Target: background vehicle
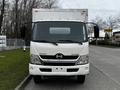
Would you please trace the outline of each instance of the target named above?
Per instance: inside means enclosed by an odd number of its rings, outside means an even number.
[[[120,31],[116,32],[113,32],[113,40],[116,42],[120,42]]]
[[[35,82],[36,83],[40,82],[41,78],[41,76],[77,76],[77,78],[80,83],[84,83],[86,74],[89,74],[89,50],[88,35],[86,25],[85,23],[88,21],[88,10],[86,9],[33,9],[33,26],[32,39],[30,45],[30,55],[31,57],[29,65],[29,71],[30,75],[32,75]]]

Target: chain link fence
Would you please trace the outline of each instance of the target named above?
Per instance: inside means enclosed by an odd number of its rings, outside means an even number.
[[[20,47],[25,45],[25,41],[22,39],[7,39],[7,46],[18,47]]]
[[[25,40],[21,39],[7,39],[6,42],[6,47],[0,47],[0,51],[7,50],[15,49],[22,48],[25,46]]]

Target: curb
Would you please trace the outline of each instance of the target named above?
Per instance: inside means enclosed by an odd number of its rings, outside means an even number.
[[[90,63],[91,65],[103,74],[108,77],[118,85],[120,86],[120,82],[119,82],[113,78],[107,73],[102,70],[103,69],[98,68],[98,66],[93,64],[94,63]]]
[[[25,78],[14,90],[24,90],[24,88],[31,79],[32,77],[33,76],[29,75],[26,77]]]

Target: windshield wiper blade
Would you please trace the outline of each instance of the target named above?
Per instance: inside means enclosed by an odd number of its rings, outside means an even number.
[[[82,42],[80,42],[72,40],[58,40],[60,41],[64,41],[72,43],[77,43],[82,45]]]
[[[58,44],[55,42],[48,41],[46,40],[34,40],[32,41],[39,42],[50,43],[57,46]]]

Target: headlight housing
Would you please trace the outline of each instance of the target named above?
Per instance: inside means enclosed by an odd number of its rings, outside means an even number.
[[[38,55],[33,55],[33,53],[30,57],[30,63],[33,64],[42,64],[42,63]]]
[[[78,65],[82,65],[90,63],[89,62],[89,56],[87,55],[84,55],[80,56],[80,57],[76,63]]]

